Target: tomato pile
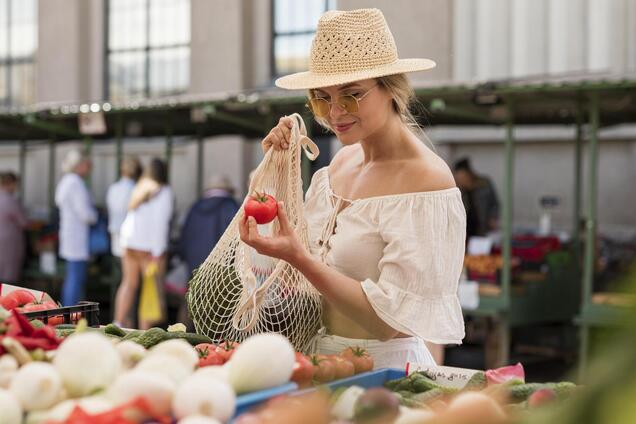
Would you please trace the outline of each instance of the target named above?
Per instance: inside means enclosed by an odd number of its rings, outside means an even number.
[[[240,344],[239,342],[225,341],[218,345],[211,343],[201,343],[196,345],[195,348],[199,355],[198,367],[201,367],[215,365],[224,365],[231,357],[235,350]]]
[[[22,313],[25,313],[55,309],[59,308],[59,305],[52,301],[38,301],[34,295],[30,291],[23,289],[17,289],[10,292],[5,296],[0,297],[0,306],[9,311],[15,310]],[[49,316],[47,324],[55,326],[64,322],[63,315],[50,317]]]
[[[294,372],[291,379],[301,387],[306,387],[314,383],[320,384],[329,382],[335,380],[350,377],[359,373],[371,371],[374,365],[373,359],[364,348],[357,347],[348,347],[339,354],[325,355],[316,355],[306,356],[300,353],[296,353],[296,362],[294,368]]]

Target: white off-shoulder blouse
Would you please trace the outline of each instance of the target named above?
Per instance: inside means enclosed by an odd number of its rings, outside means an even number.
[[[305,218],[307,222],[310,248],[312,254],[343,274],[359,281],[370,303],[380,318],[400,332],[438,344],[459,344],[464,337],[464,323],[461,308],[457,294],[458,284],[463,264],[465,245],[466,218],[460,192],[457,188],[436,191],[380,196],[355,200],[344,199],[332,192],[327,167],[315,172],[305,198]]]

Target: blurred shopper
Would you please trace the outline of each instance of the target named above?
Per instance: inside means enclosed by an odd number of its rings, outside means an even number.
[[[112,254],[117,257],[122,257],[122,251],[119,239],[120,229],[128,211],[131,195],[136,183],[140,176],[141,172],[141,166],[139,160],[135,157],[125,157],[120,164],[120,176],[119,180],[112,184],[107,191],[106,201],[109,221],[108,228],[110,234]]]
[[[0,255],[0,282],[9,282],[14,283],[19,282],[24,258],[25,249],[25,245],[23,229],[27,226],[27,219],[19,202],[15,195],[19,180],[16,174],[12,172],[0,173],[0,244],[2,251]]]
[[[126,217],[121,227],[120,236],[120,241],[123,252],[122,266],[123,274],[122,281],[117,292],[115,310],[115,322],[128,327],[132,324],[127,321],[127,317],[139,286],[140,276],[145,273],[151,263],[157,265],[159,272],[155,280],[161,304],[162,313],[165,317],[165,297],[163,287],[163,277],[166,261],[170,223],[173,212],[174,197],[171,189],[167,184],[167,166],[162,160],[154,158],[145,170],[143,175],[133,189]],[[143,329],[149,328],[155,323],[144,320],[139,320],[139,327]]]
[[[190,274],[205,260],[220,238],[236,214],[240,206],[233,196],[234,189],[226,176],[214,175],[211,180],[201,199],[192,206],[187,215],[181,233],[179,251],[181,258],[186,262]]]
[[[499,203],[495,189],[493,184],[489,178],[483,175],[479,175],[474,171],[468,158],[463,158],[454,163],[454,175],[456,182],[462,193],[462,197],[467,215],[467,238],[474,236],[484,236],[498,228],[499,212]]]
[[[83,179],[91,173],[91,159],[78,150],[72,150],[65,157],[62,164],[64,175],[56,187],[55,202],[60,212],[60,227],[59,231],[60,247],[60,256],[66,260],[66,274],[62,289],[62,302],[64,306],[71,306],[77,304],[83,294],[87,273],[87,267],[89,256],[89,226],[97,221],[98,215],[92,203],[91,196]]]

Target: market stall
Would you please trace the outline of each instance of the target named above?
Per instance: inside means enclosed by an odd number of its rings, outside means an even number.
[[[633,121],[635,109],[633,98],[636,87],[635,80],[609,78],[581,80],[517,81],[474,85],[421,87],[416,92],[421,102],[429,107],[428,125],[493,125],[505,128],[507,136],[504,144],[506,181],[503,205],[503,235],[500,250],[500,271],[495,281],[480,284],[478,304],[474,309],[465,311],[465,315],[490,316],[497,322],[498,352],[492,364],[503,365],[508,363],[511,327],[551,321],[571,321],[577,313],[581,286],[584,294],[580,320],[582,332],[581,357],[584,365],[590,325],[614,324],[616,312],[624,310],[611,304],[594,302],[592,291],[594,252],[593,242],[583,244],[577,223],[585,216],[585,241],[594,240],[597,228],[596,216],[598,144],[598,128]],[[20,172],[24,173],[24,156],[32,140],[48,140],[50,173],[55,162],[55,146],[64,141],[83,139],[89,149],[94,142],[113,141],[117,158],[124,154],[125,123],[129,121],[140,123],[136,136],[149,137],[164,136],[166,158],[170,160],[174,137],[181,135],[191,136],[201,150],[204,137],[225,134],[240,134],[258,139],[279,116],[304,109],[304,97],[265,90],[246,93],[224,93],[206,96],[191,96],[117,104],[95,103],[91,105],[43,104],[23,109],[4,110],[0,115],[0,141],[20,143]],[[514,127],[520,125],[567,124],[576,127],[573,156],[575,175],[572,243],[545,251],[540,265],[549,265],[537,274],[515,269],[515,258],[520,255],[517,243],[522,241],[512,228],[512,184],[514,176]],[[78,119],[90,113],[102,114],[105,124],[103,133],[87,137],[78,130]],[[590,148],[587,188],[589,201],[584,214],[582,210],[582,151],[587,127]],[[203,155],[199,154],[196,173],[198,187],[202,186]],[[308,183],[310,170],[308,162],[303,162],[304,182]],[[53,178],[49,176],[49,194],[53,189]],[[309,131],[318,131],[317,124],[313,123]],[[581,258],[584,264],[581,271],[578,266]]]
[[[168,423],[235,423],[352,422],[427,422],[434,418],[438,422],[471,423],[475,417],[494,423],[517,419],[545,405],[566,400],[577,391],[577,386],[568,382],[534,384],[526,382],[522,364],[486,371],[405,364],[405,369],[373,369],[373,360],[363,348],[352,346],[335,355],[307,355],[296,351],[285,337],[272,333],[254,335],[239,343],[215,343],[206,336],[187,332],[182,324],[171,325],[168,329],[154,328],[145,331],[120,328],[113,324],[98,326],[96,303],[61,308],[44,293],[8,286],[3,289],[0,309],[0,417],[3,423],[132,423],[145,422]]]

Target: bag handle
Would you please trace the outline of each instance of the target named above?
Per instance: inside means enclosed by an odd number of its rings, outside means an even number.
[[[295,120],[292,129],[291,141],[288,151],[276,151],[270,148],[255,172],[253,179],[250,183],[249,192],[253,192],[257,188],[264,177],[267,166],[274,160],[285,159],[291,161],[291,155],[298,155],[302,150],[309,160],[315,160],[320,152],[318,147],[307,135],[305,123],[297,112],[290,116]],[[238,307],[233,317],[233,326],[240,331],[249,331],[256,325],[259,309],[269,288],[280,274],[283,267],[288,264],[279,259],[272,273],[262,284],[251,293],[244,292],[238,303]],[[243,249],[236,249],[235,266],[242,269],[243,278],[249,279],[246,283],[250,287],[256,287],[257,282],[252,270],[250,246],[240,241]],[[291,223],[296,232],[300,232],[304,226],[301,214],[295,223]],[[239,266],[239,251],[243,256],[243,267]],[[244,210],[241,208],[239,220],[244,218]],[[302,201],[302,193],[299,197]],[[300,208],[303,202],[299,202]]]

